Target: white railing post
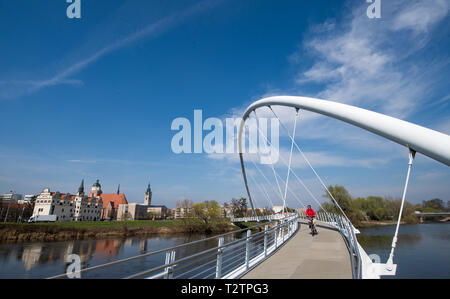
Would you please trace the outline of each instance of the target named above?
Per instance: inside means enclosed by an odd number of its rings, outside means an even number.
[[[274,230],[274,234],[275,246],[275,250],[278,246],[278,224],[276,224],[276,226]]]
[[[247,230],[246,245],[246,252],[245,261],[247,271],[249,269],[250,251],[250,245],[251,229]]]
[[[175,260],[175,254],[176,254],[175,250],[171,250],[166,252],[165,264],[167,265],[173,263]],[[173,277],[173,271],[172,273],[173,266],[170,266],[165,268],[165,273],[164,278],[167,279],[172,279]]]
[[[222,236],[220,239],[219,237],[218,246],[219,248],[217,254],[216,273],[216,279],[220,279],[222,276],[222,261],[223,255],[222,257],[223,249],[219,247],[222,247],[224,243],[224,239]]]
[[[267,257],[267,245],[268,237],[267,233],[268,229],[268,225],[265,225],[264,240],[264,256]]]

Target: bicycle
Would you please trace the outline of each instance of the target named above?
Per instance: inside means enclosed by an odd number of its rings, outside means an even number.
[[[318,234],[315,223],[313,222],[314,218],[312,217],[308,217],[308,224],[311,231],[312,236],[313,236],[317,234]]]

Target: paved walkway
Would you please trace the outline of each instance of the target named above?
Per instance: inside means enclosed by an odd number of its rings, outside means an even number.
[[[332,279],[352,279],[350,255],[344,240],[340,233],[327,227],[318,227],[319,235],[311,236],[308,226],[305,222],[301,222],[298,233],[273,255],[242,277],[244,279],[307,279],[311,278]]]

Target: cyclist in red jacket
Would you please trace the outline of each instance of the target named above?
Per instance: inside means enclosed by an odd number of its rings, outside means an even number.
[[[309,220],[309,224],[310,228],[313,227],[313,232],[317,233],[316,227],[315,220],[316,215],[314,211],[311,207],[311,205],[308,205],[305,215]]]

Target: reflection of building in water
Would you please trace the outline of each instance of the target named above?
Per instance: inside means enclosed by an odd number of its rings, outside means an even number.
[[[132,238],[128,238],[126,239],[124,244],[126,245],[124,246],[128,246],[128,247],[132,245],[133,239]]]
[[[141,254],[146,253],[147,251],[147,239],[141,239],[140,242],[139,250]]]
[[[25,270],[29,271],[34,267],[41,262],[45,263],[53,261],[61,261],[65,265],[69,264],[68,256],[72,254],[77,254],[80,258],[82,264],[88,263],[94,256],[97,257],[113,257],[117,256],[123,243],[121,240],[108,239],[106,240],[96,240],[74,241],[69,241],[64,243],[64,246],[45,246],[45,244],[37,243],[24,247],[23,251],[20,257],[24,265]],[[141,244],[142,250],[146,250],[146,244]]]
[[[42,245],[40,244],[33,244],[25,247],[22,254],[22,258],[21,258],[24,265],[25,270],[28,271],[30,270],[39,263],[39,260],[41,255],[42,249]]]
[[[113,257],[117,256],[122,245],[122,242],[118,240],[112,239],[109,239],[105,240],[98,240],[96,241],[95,252],[95,256],[98,257]]]

